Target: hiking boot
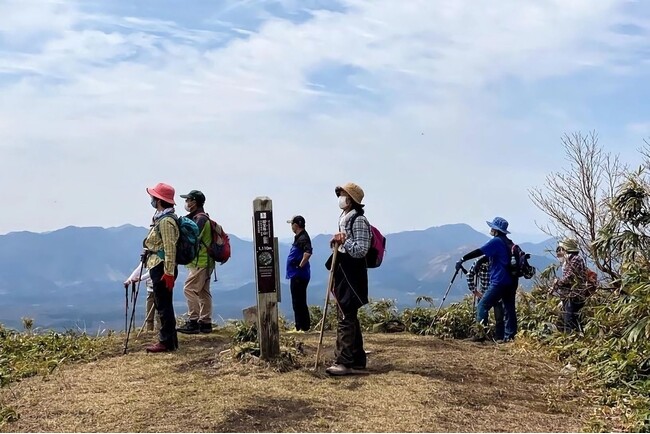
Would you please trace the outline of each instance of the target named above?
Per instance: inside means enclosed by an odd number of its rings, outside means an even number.
[[[212,333],[213,329],[213,327],[211,323],[199,323],[199,329],[200,333]]]
[[[147,347],[146,348],[146,352],[149,353],[158,353],[172,351],[166,347],[163,343],[159,342],[154,344]]]
[[[513,343],[514,339],[499,339],[495,341],[497,342],[495,343],[500,344],[504,344]]]
[[[353,370],[341,364],[335,364],[327,368],[325,372],[330,375],[335,376],[340,376],[349,375],[353,373]]]
[[[181,327],[177,328],[177,332],[185,334],[198,334],[200,330],[199,324],[198,321],[194,320],[189,320]]]

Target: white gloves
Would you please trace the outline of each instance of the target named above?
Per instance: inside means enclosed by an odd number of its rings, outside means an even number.
[[[124,283],[124,285],[129,285],[132,283],[148,279],[149,277],[149,272],[143,270],[143,265],[141,262],[133,271],[131,274]]]

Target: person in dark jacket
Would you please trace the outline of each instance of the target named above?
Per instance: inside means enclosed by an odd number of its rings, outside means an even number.
[[[339,206],[342,210],[339,222],[339,232],[335,234],[331,240],[332,247],[338,249],[336,262],[334,266],[334,295],[337,301],[338,309],[338,318],[336,352],[336,359],[334,364],[325,371],[331,375],[346,375],[358,373],[366,368],[366,355],[363,345],[363,340],[358,315],[359,308],[368,303],[368,276],[365,258],[370,247],[371,237],[370,225],[364,214],[363,203],[364,193],[360,186],[353,183],[349,183],[336,187],[335,192],[339,200]],[[330,257],[328,269],[332,266]]]
[[[286,277],[290,280],[290,286],[295,323],[295,332],[307,332],[310,328],[310,316],[307,301],[307,289],[310,279],[310,267],[309,260],[313,251],[310,237],[305,228],[305,221],[304,217],[297,215],[287,222],[291,224],[291,229],[295,235],[294,240],[287,259]]]
[[[510,233],[507,229],[509,224],[503,217],[495,217],[492,222],[486,222],[490,229],[490,234],[493,238],[481,247],[463,256],[456,264],[456,271],[461,270],[463,262],[485,255],[489,258],[490,282],[489,287],[480,300],[477,307],[476,319],[480,326],[484,328],[488,326],[488,312],[502,299],[505,312],[505,330],[503,342],[513,340],[517,332],[517,323],[515,303],[516,292],[518,285],[518,280],[511,275],[510,268],[511,250],[513,243],[506,235]],[[482,341],[486,339],[483,333],[472,340]]]

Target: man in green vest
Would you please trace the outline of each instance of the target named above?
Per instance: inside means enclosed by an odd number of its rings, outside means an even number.
[[[201,191],[193,190],[187,194],[179,196],[185,199],[185,210],[189,213],[187,217],[192,219],[198,225],[200,242],[197,258],[187,266],[189,273],[184,286],[184,294],[187,300],[189,318],[184,325],[176,330],[181,333],[188,334],[208,333],[212,332],[212,296],[210,290],[210,277],[215,265],[214,260],[210,258],[207,252],[207,247],[211,242],[212,238],[211,227],[208,214],[204,211],[205,196]]]

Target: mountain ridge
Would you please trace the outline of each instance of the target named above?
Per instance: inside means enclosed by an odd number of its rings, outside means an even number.
[[[23,231],[0,235],[0,323],[17,326],[22,316],[34,317],[37,325],[57,328],[74,327],[80,323],[94,327],[101,324],[111,327],[123,326],[124,291],[122,282],[137,264],[147,228],[126,224],[110,228],[69,226],[53,231],[42,233]],[[454,263],[460,255],[483,244],[490,237],[463,223],[457,223],[386,234],[388,248],[381,268],[369,270],[371,298],[395,298],[399,307],[411,306],[418,294],[440,299],[449,282]],[[233,234],[231,240],[233,255],[226,265],[217,267],[218,282],[213,287],[215,318],[240,318],[242,308],[255,304],[253,257],[253,244]],[[329,255],[330,235],[318,234],[312,238],[314,253],[311,259],[312,277],[307,298],[310,304],[322,304],[328,275],[323,265]],[[284,314],[291,317],[290,293],[285,275],[286,259],[290,244],[281,241],[279,251],[283,301],[280,306]],[[544,250],[545,243],[521,243],[522,248],[533,255],[533,264],[542,269],[551,262]],[[187,309],[181,289],[187,273],[184,267],[179,267],[179,276],[175,290],[175,309],[180,316]],[[460,299],[468,292],[463,282],[455,285],[449,295],[448,301]]]

